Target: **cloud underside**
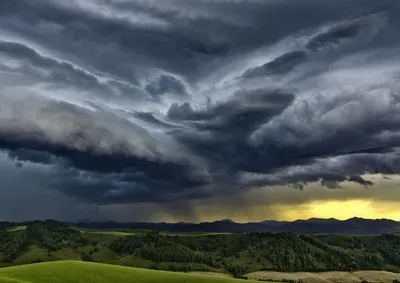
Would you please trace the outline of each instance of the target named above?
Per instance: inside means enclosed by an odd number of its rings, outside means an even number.
[[[345,181],[367,187],[374,184],[364,176],[370,174],[394,175],[400,173],[400,58],[397,51],[400,43],[397,34],[400,23],[400,4],[392,1],[329,1],[305,0],[301,3],[290,1],[187,1],[173,0],[160,3],[152,1],[131,1],[77,0],[68,2],[16,0],[0,4],[0,149],[7,159],[1,159],[0,166],[13,168],[40,187],[50,188],[84,202],[98,204],[167,203],[240,195],[247,191],[273,186],[301,188],[310,183],[317,183],[331,189],[340,188]]]

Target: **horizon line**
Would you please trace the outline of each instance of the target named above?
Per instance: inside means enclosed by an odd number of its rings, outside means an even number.
[[[121,222],[113,220],[79,220],[70,221],[72,220],[59,220],[50,218],[44,219],[26,220],[22,221],[4,220],[0,220],[0,222],[7,223],[20,223],[35,222],[54,221],[68,223],[106,223],[108,222],[120,224],[133,224],[137,223],[156,224],[172,224],[170,225],[185,224],[196,225],[209,223],[226,222],[230,222],[234,224],[260,224],[264,222],[292,223],[300,221],[323,220],[339,221],[342,222],[354,219],[371,220],[387,220],[391,221],[400,222],[400,220],[393,219],[387,218],[367,218],[354,216],[346,219],[328,218],[324,218],[312,217],[307,219],[285,220],[278,220],[268,219],[260,221],[237,222],[233,220],[229,219],[221,219],[212,221],[190,222],[183,221],[171,222],[161,221],[163,222],[143,221],[133,221]]]

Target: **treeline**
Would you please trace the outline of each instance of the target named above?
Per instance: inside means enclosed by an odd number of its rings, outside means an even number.
[[[167,235],[156,232],[148,232],[142,234],[118,237],[102,237],[107,240],[99,245],[101,251],[106,250],[107,254],[117,257],[128,255],[147,260],[152,261],[152,268],[157,268],[161,263],[168,264],[171,271],[191,271],[194,266],[202,266],[212,269],[217,269],[230,272],[236,277],[241,277],[247,273],[260,270],[289,272],[304,271],[314,272],[331,271],[380,270],[392,267],[392,271],[400,272],[400,237],[393,235],[371,236],[313,235],[299,235],[292,233],[263,233],[177,236]],[[25,231],[9,232],[5,229],[0,229],[0,259],[7,262],[11,262],[34,245],[46,250],[50,254],[64,248],[76,249],[81,255],[81,259],[86,261],[101,260],[102,256],[95,256],[99,251],[96,238],[89,233],[85,234],[67,225],[54,221],[32,222]]]
[[[0,253],[4,254],[4,258],[3,261],[8,262],[9,262],[18,257],[19,255],[28,250],[29,243],[26,237],[24,236],[17,237],[12,235],[11,233],[7,232],[4,230],[0,230]]]
[[[191,262],[202,263],[215,268],[225,269],[234,274],[244,274],[256,266],[258,270],[265,270],[289,272],[302,271],[316,272],[327,271],[348,271],[374,269],[384,269],[389,264],[399,266],[400,244],[400,237],[388,235],[366,237],[297,235],[292,233],[258,233],[204,236],[172,236],[164,235],[154,232],[139,236],[131,236],[120,238],[111,244],[110,248],[115,252],[121,254],[132,254],[139,257],[156,262]],[[239,261],[247,263],[239,265],[234,263]]]
[[[26,236],[28,240],[31,244],[37,244],[38,246],[48,250],[50,252],[56,251],[66,247],[78,248],[78,247],[87,245],[91,242],[87,237],[83,236],[80,232],[76,230],[71,228],[67,225],[59,222],[49,220],[44,222],[36,223],[28,227],[26,231]]]
[[[196,237],[174,236],[164,236],[156,232],[150,232],[140,236],[133,236],[123,237],[112,243],[109,247],[115,252],[121,254],[131,254],[157,263],[164,262],[187,263],[200,263],[218,269],[223,269],[228,271],[238,278],[249,270],[247,267],[235,264],[231,264],[221,253],[215,254],[214,251],[223,246],[222,252],[226,255],[236,255],[238,248],[233,245],[237,241],[229,241],[229,246],[224,243],[223,238],[211,236],[212,240],[207,236]],[[184,265],[185,271],[190,271],[190,265]],[[169,269],[174,271],[174,265]]]
[[[400,266],[400,236],[384,234],[380,236],[351,236],[331,235],[327,235],[316,237],[327,246],[331,246],[338,247],[350,254],[353,258],[357,258],[357,264],[353,269],[374,269],[378,267],[381,268],[388,264],[396,266]]]
[[[82,246],[88,245],[90,242],[88,238],[83,236],[80,232],[64,224],[51,220],[41,222],[35,222],[30,226],[27,227],[26,231],[16,232],[8,232],[4,229],[0,229],[0,253],[4,254],[3,262],[11,262],[23,253],[28,251],[31,245],[36,245],[48,251],[49,255],[53,252],[66,247],[71,247],[76,249]]]
[[[11,222],[0,222],[0,231],[6,229],[10,228],[14,226],[15,226],[15,224]]]

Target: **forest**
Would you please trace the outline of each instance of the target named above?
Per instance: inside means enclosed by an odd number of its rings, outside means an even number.
[[[155,269],[165,269],[173,271],[216,270],[240,277],[247,273],[255,271],[283,271],[287,272],[304,271],[314,272],[329,271],[385,270],[400,272],[400,236],[386,234],[378,236],[356,236],[327,234],[321,235],[300,235],[292,233],[257,233],[235,234],[174,234],[165,232],[143,231],[128,231],[124,233],[116,231],[85,231],[54,221],[38,222],[29,225],[25,228],[14,231],[8,228],[0,228],[0,266],[16,265],[20,263],[70,259],[101,262],[144,267]],[[42,252],[32,255],[31,249]]]

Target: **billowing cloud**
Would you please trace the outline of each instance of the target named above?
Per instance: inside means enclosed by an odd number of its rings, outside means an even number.
[[[372,174],[397,175],[400,171],[400,63],[398,30],[400,26],[400,3],[388,0],[317,1],[197,0],[141,1],[76,0],[67,2],[46,0],[17,0],[0,4],[0,134],[1,168],[17,176],[3,192],[27,186],[24,177],[38,189],[52,192],[57,199],[64,197],[71,203],[108,207],[151,204],[159,205],[169,211],[176,210],[175,203],[186,203],[185,211],[190,212],[190,203],[217,199],[222,202],[227,194],[232,198],[242,198],[243,194],[274,187],[304,190],[305,186],[317,184],[330,190],[343,188],[346,183],[370,188],[376,182],[367,177]]]

